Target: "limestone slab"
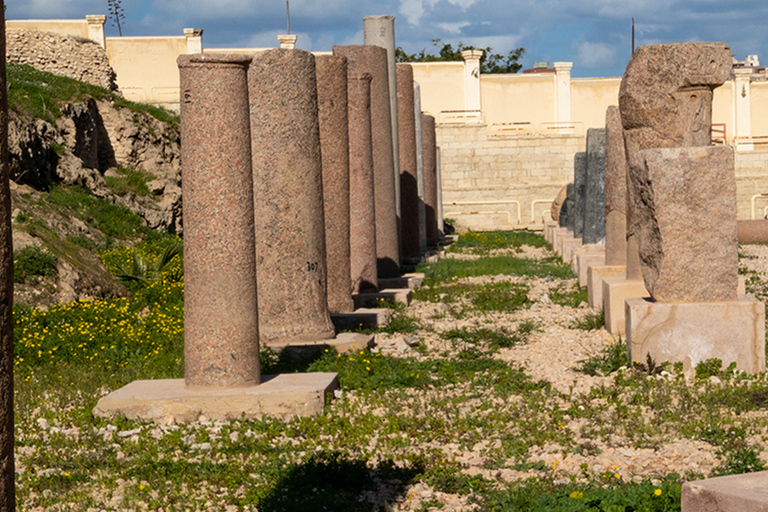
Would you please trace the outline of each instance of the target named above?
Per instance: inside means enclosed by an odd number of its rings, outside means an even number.
[[[623,275],[616,275],[603,278],[603,300],[605,319],[605,327],[608,332],[613,335],[621,335],[625,334],[626,325],[625,306],[625,301],[630,298],[643,297],[648,297],[649,295],[644,282],[641,280],[627,280]]]
[[[606,277],[613,276],[618,276],[623,277],[626,272],[626,267],[622,265],[615,265],[611,266],[595,264],[588,265],[588,274],[587,281],[589,306],[594,309],[599,311],[604,309],[603,298],[603,281]]]
[[[589,244],[587,245],[583,245],[573,250],[572,257],[571,265],[571,269],[574,273],[574,274],[578,275],[579,271],[579,256],[583,255],[583,254],[599,252],[604,255],[605,249],[604,245],[596,244]]]
[[[630,166],[630,187],[632,191],[634,231],[637,237],[643,278],[652,297],[658,302],[681,302],[724,301],[736,299],[738,264],[736,205],[736,186],[733,148],[726,146],[651,149],[640,151]]]
[[[265,345],[278,351],[289,349],[292,351],[299,351],[323,347],[334,347],[339,353],[347,351],[353,346],[361,347],[374,345],[374,335],[352,332],[343,332],[337,334],[334,338],[326,339],[307,340],[300,343],[280,341],[270,343]]]
[[[605,264],[605,255],[604,251],[594,251],[580,254],[575,258],[577,261],[577,273],[580,286],[588,286],[588,270],[590,266],[599,265],[601,266]]]
[[[737,232],[738,243],[764,243],[768,242],[768,219],[758,219],[756,220],[738,220]]]
[[[681,497],[681,512],[768,512],[768,471],[717,477],[683,483]]]
[[[352,295],[356,308],[370,307],[372,305],[380,305],[384,303],[401,303],[407,305],[411,304],[412,296],[412,290],[408,289],[383,289],[376,293],[365,293]]]
[[[389,309],[377,308],[358,308],[351,312],[347,313],[330,314],[335,327],[339,331],[345,330],[366,329],[374,329],[387,323],[388,317]]]
[[[403,288],[414,289],[422,284],[425,278],[425,273],[408,273],[398,278],[386,278],[379,281],[382,288]]]
[[[682,303],[673,304],[654,302],[645,298],[626,299],[626,323],[627,341],[632,360],[644,360],[648,352],[657,363],[682,361],[686,374],[691,374],[698,363],[711,358],[720,359],[725,367],[734,362],[739,369],[749,373],[765,372],[765,305],[749,294],[733,301],[719,302]]]
[[[566,238],[562,240],[560,248],[560,253],[562,260],[566,263],[571,263],[573,256],[573,250],[581,246],[582,242],[581,238]]]
[[[297,416],[311,416],[322,412],[326,399],[338,386],[337,373],[294,373],[271,376],[262,376],[262,383],[254,386],[225,388],[200,388],[185,386],[184,379],[141,380],[135,381],[100,399],[93,411],[95,416],[110,417],[124,415],[130,419],[145,419],[159,421],[195,421],[202,415],[209,419],[224,420],[240,419],[244,414],[246,418],[256,419],[264,415],[285,419]]]

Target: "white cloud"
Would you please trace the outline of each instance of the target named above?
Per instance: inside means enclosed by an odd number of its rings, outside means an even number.
[[[404,16],[409,24],[414,26],[419,24],[424,13],[424,9],[422,0],[401,0],[398,12]]]
[[[608,67],[612,65],[616,57],[614,49],[610,48],[605,43],[599,43],[583,42],[576,45],[577,53],[577,65],[581,67],[590,68]]]
[[[458,22],[453,22],[437,23],[437,26],[442,29],[442,30],[451,34],[460,34],[463,27],[470,25],[470,23],[466,21],[462,21]]]

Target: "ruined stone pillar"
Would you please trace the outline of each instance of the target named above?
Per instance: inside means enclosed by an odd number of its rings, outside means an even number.
[[[403,258],[419,259],[421,254],[420,245],[419,204],[416,146],[413,69],[410,64],[397,63],[397,92],[400,156],[401,222],[401,240],[402,254]]]
[[[388,75],[387,70],[387,54],[385,49],[377,46],[333,46],[334,55],[345,56],[348,61],[348,72],[354,76],[369,73],[371,77],[371,129],[372,137],[376,206],[375,210],[378,274],[379,278],[400,277],[400,243],[398,229],[397,198],[393,156],[393,140],[391,128]]]
[[[598,244],[605,236],[605,128],[594,128],[587,131],[587,170],[585,194],[584,225],[583,244]]]
[[[178,62],[180,72],[182,160],[184,168],[183,186],[185,229],[184,237],[185,307],[185,382],[187,386],[215,386],[228,387],[254,385],[260,382],[256,277],[250,135],[248,108],[247,69],[251,56],[212,54],[180,55]]]
[[[12,306],[13,302],[13,258],[9,173],[8,132],[8,106],[7,102],[5,28],[4,16],[5,10],[4,2],[0,0],[0,78],[0,271],[0,305],[2,312],[0,320],[0,506],[2,510],[13,511],[15,506],[14,419],[14,388],[13,383],[14,349]]]
[[[417,176],[419,203],[419,237],[420,253],[423,254],[427,252],[426,231],[426,215],[424,197],[424,172],[423,149],[421,115],[421,104],[420,85],[414,81],[414,100],[415,122],[417,162]]]
[[[350,258],[352,293],[355,294],[378,291],[377,266],[374,170],[371,134],[371,109],[370,92],[371,74],[355,75],[348,73],[349,158],[350,178],[350,236],[351,258]]]
[[[583,237],[586,202],[587,170],[587,156],[586,152],[579,152],[574,155],[574,171],[573,204],[573,210],[568,210],[573,212],[573,216],[569,216],[569,225],[575,238],[579,238]]]
[[[424,167],[425,199],[426,237],[428,246],[436,246],[438,243],[437,228],[437,186],[436,163],[436,149],[435,118],[430,115],[422,114],[422,132]]]
[[[606,265],[615,266],[626,266],[627,256],[626,226],[627,222],[626,209],[626,159],[620,114],[617,106],[609,106],[606,112],[605,186],[606,261]]]
[[[185,28],[183,30],[186,38],[187,48],[187,54],[197,54],[202,53],[203,49],[202,46],[202,42],[203,28]]]
[[[286,34],[282,35],[278,35],[279,47],[285,49],[295,49],[295,44],[297,40],[297,36],[292,34]]]
[[[315,56],[318,88],[318,114],[321,146],[323,181],[323,197],[325,224],[328,308],[333,314],[353,311],[350,263],[350,206],[349,137],[347,99],[347,65],[346,58],[329,55]]]
[[[556,74],[556,121],[559,123],[571,123],[571,70],[573,66],[573,62],[556,62],[553,64]],[[570,132],[570,129],[559,127],[557,131],[566,132]]]
[[[436,172],[436,186],[437,194],[436,198],[437,204],[437,224],[438,240],[442,240],[445,234],[444,229],[442,193],[441,161],[441,148],[436,146],[436,158],[435,162]]]
[[[103,48],[106,48],[105,42],[104,25],[106,21],[106,15],[86,15],[86,20],[88,27],[88,37],[93,41]]]
[[[754,144],[751,137],[751,125],[750,104],[751,100],[750,79],[753,73],[752,67],[733,69],[735,92],[734,90],[735,113],[735,137],[736,149],[744,151],[750,151],[754,149]]]
[[[394,169],[396,211],[398,222],[398,230],[401,217],[400,205],[400,194],[399,145],[397,141],[399,136],[398,119],[397,92],[395,48],[395,33],[394,16],[385,15],[363,16],[364,26],[364,44],[384,48],[387,55],[387,67],[391,131]]]
[[[483,54],[483,50],[467,50],[460,52],[464,61],[464,74],[465,96],[465,110],[470,111],[481,111],[480,63]]]
[[[258,282],[260,333],[262,342],[296,343],[333,338],[335,333],[327,308],[325,236],[323,205],[321,155],[319,135],[315,59],[310,53],[300,50],[274,49],[255,54],[248,73],[251,127],[257,267],[259,274]]]

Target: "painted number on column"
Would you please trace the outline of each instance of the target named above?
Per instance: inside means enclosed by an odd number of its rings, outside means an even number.
[[[192,103],[192,97],[191,90],[188,89],[183,91],[183,103],[188,104]]]
[[[318,262],[307,262],[307,271],[310,272],[315,272],[318,270],[318,266],[319,266]]]

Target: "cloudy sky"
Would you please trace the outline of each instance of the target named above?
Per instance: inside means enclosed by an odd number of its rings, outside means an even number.
[[[621,76],[631,53],[631,17],[635,17],[636,45],[702,40],[723,41],[730,45],[735,56],[742,61],[747,54],[759,54],[762,64],[768,64],[768,3],[764,0],[621,0],[291,0],[291,32],[298,35],[298,47],[307,50],[329,50],[333,44],[363,44],[362,15],[389,14],[395,16],[397,44],[409,53],[434,50],[431,40],[438,37],[444,42],[494,48],[495,52],[504,54],[517,47],[525,47],[523,67],[531,67],[535,61],[573,61],[573,77]],[[120,0],[125,14],[123,34],[127,36],[156,35],[181,35],[183,28],[204,28],[204,47],[268,47],[276,45],[276,36],[286,32],[285,0]],[[107,14],[107,0],[7,0],[7,19],[81,18],[88,14]],[[106,35],[117,35],[117,29],[108,21]]]

